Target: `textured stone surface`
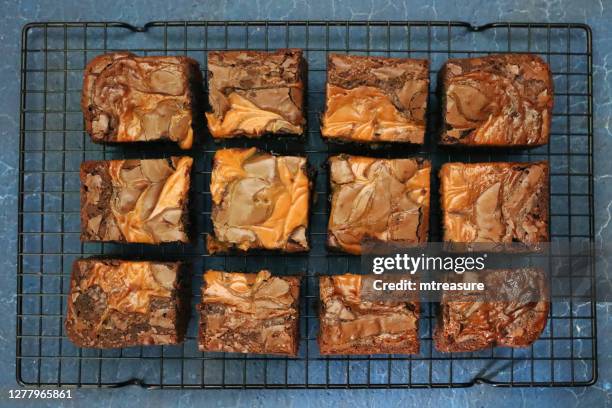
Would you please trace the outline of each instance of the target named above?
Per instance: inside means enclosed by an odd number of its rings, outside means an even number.
[[[2,53],[0,64],[0,138],[3,144],[0,154],[0,234],[2,241],[0,251],[0,314],[5,317],[5,323],[0,326],[0,365],[0,405],[7,406],[7,388],[15,388],[14,373],[14,334],[17,210],[18,136],[20,34],[22,25],[30,21],[79,20],[123,21],[140,25],[152,20],[281,19],[466,20],[478,24],[494,21],[521,21],[586,22],[592,26],[594,34],[595,150],[595,180],[596,232],[599,243],[612,240],[612,161],[607,157],[612,146],[612,39],[612,5],[602,0],[525,0],[473,1],[459,2],[448,0],[410,1],[346,0],[331,2],[322,0],[260,1],[243,0],[228,2],[217,0],[206,2],[195,0],[137,0],[132,2],[83,0],[20,2],[0,1],[0,38]],[[122,407],[129,401],[131,406],[175,407],[208,406],[318,406],[330,404],[355,407],[376,405],[395,407],[418,406],[483,406],[598,407],[612,404],[612,324],[609,318],[610,303],[598,305],[598,323],[599,381],[595,386],[587,388],[541,389],[496,389],[487,386],[450,390],[413,390],[285,391],[263,390],[229,391],[145,391],[134,386],[117,390],[76,390],[72,401],[66,402],[66,406],[82,406],[86,398],[91,407]],[[21,401],[20,406],[59,406],[55,401],[32,403]],[[600,273],[607,269],[608,261],[604,260]]]

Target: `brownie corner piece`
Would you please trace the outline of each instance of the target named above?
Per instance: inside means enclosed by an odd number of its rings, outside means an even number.
[[[169,345],[182,343],[185,334],[189,317],[189,291],[186,281],[182,275],[186,273],[184,264],[177,262],[141,262],[91,258],[77,260],[73,263],[65,324],[67,336],[76,346],[91,348],[120,348],[139,345]]]
[[[469,244],[478,243],[510,244],[515,242],[532,246],[549,241],[549,167],[547,161],[526,163],[508,162],[474,163],[445,163],[440,170],[440,190],[443,219],[444,241],[451,243]]]
[[[478,271],[482,278],[473,278],[481,281],[495,292],[486,294],[479,293],[472,297],[470,293],[443,292],[433,336],[435,348],[441,352],[472,352],[495,346],[518,348],[530,346],[539,338],[547,323],[550,306],[549,290],[544,272],[537,268],[522,268],[518,269],[500,269]]]
[[[429,161],[419,158],[393,159],[383,159],[342,154],[330,158],[331,207],[328,225],[328,235],[327,244],[329,248],[360,255],[367,250],[367,245],[387,244],[410,245],[428,241],[430,201],[430,179],[431,165]]]
[[[428,60],[371,56],[358,56],[338,54],[330,54],[328,58],[325,111],[322,117],[321,134],[325,139],[354,142],[365,144],[384,142],[401,142],[417,144],[424,144],[429,80],[429,64]]]
[[[285,252],[301,252],[309,250],[308,233],[308,221],[312,183],[310,177],[306,158],[298,156],[276,156],[256,149],[231,148],[218,150],[214,156],[210,187],[212,199],[212,213],[213,233],[207,237],[207,246],[209,253],[226,252],[234,249],[242,251],[261,249]]]
[[[81,241],[106,241],[156,244],[164,242],[188,242],[190,173],[194,161],[191,157],[184,156],[167,159],[137,159],[82,162],[80,169]]]
[[[198,93],[202,88],[202,78],[198,62],[188,57],[180,56],[153,56],[141,57],[125,51],[100,55],[89,62],[84,73],[81,105],[85,121],[86,129],[94,142],[105,143],[143,142],[165,140],[175,142],[183,149],[190,149],[193,143],[194,135],[192,123],[197,118],[193,107],[198,105]]]
[[[305,83],[303,78],[306,64],[300,49],[281,49],[273,52],[240,50],[232,51],[218,51],[210,52],[208,58],[208,84],[210,112],[206,113],[208,128],[214,138],[231,138],[243,136],[253,138],[258,138],[265,134],[302,135],[306,124],[304,109]]]
[[[444,122],[440,143],[446,145],[509,147],[522,147],[539,146],[548,143],[551,123],[553,103],[553,81],[549,66],[542,58],[533,54],[497,54],[492,56],[448,60],[440,72]]]
[[[293,356],[297,355],[299,343],[299,304],[300,278],[296,276],[273,276],[267,269],[256,273],[227,272],[212,270],[207,270],[204,275],[204,283],[201,290],[200,320],[198,346],[200,351],[217,351],[262,354],[273,354]]]
[[[324,355],[337,354],[345,355],[364,354],[419,354],[419,345],[418,324],[420,312],[420,304],[416,302],[386,301],[382,302],[362,301],[362,276],[353,274],[323,276],[319,277],[320,299],[320,307],[319,311],[320,329],[318,340],[320,353]]]

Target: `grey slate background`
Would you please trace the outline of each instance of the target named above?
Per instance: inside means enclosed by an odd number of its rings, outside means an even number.
[[[612,162],[608,157],[612,141],[612,4],[602,0],[552,0],[504,1],[478,0],[459,2],[451,0],[394,1],[350,0],[333,2],[318,0],[265,1],[259,0],[226,1],[140,0],[129,3],[115,0],[57,0],[53,1],[0,1],[0,34],[0,138],[2,145],[0,153],[0,316],[4,316],[0,331],[0,406],[59,406],[58,401],[9,401],[7,390],[18,387],[14,379],[14,336],[18,154],[19,58],[21,26],[32,21],[122,21],[137,25],[156,20],[292,19],[413,20],[460,20],[481,24],[495,21],[584,22],[590,24],[594,33],[595,146],[595,196],[597,241],[607,243],[612,239],[612,230],[609,226],[612,216],[612,189],[609,182],[612,178]],[[612,406],[612,325],[609,318],[610,304],[598,304],[599,382],[588,388],[530,389],[497,389],[487,386],[450,390],[419,390],[279,391],[271,390],[147,391],[134,387],[117,390],[75,390],[73,400],[65,402],[65,406],[117,407],[130,406],[166,407],[217,406],[360,406],[492,406],[589,407]],[[606,265],[597,272],[607,274]]]

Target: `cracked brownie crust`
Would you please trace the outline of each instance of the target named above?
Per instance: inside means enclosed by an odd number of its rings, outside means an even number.
[[[78,347],[99,348],[119,348],[138,345],[166,345],[182,343],[189,318],[188,290],[183,286],[180,274],[186,272],[180,262],[136,262],[116,260],[90,259],[80,259],[73,264],[65,325],[68,338]]]
[[[382,142],[408,142],[418,144],[423,144],[425,129],[425,113],[427,104],[429,80],[428,61],[424,60],[330,54],[328,61],[326,93],[326,109],[323,115],[321,131],[323,137],[363,143]]]
[[[444,127],[441,139],[442,144],[456,144],[474,146],[538,146],[548,143],[549,137],[553,104],[553,82],[549,66],[538,56],[526,54],[501,54],[492,56],[464,59],[449,59],[440,72],[442,88]]]
[[[331,207],[328,228],[328,247],[355,254],[362,254],[364,242],[371,242],[407,244],[426,242],[428,238],[430,183],[430,162],[420,159],[382,159],[344,155],[330,157]]]
[[[300,278],[293,276],[272,276],[269,271],[263,270],[257,273],[242,273],[208,270],[204,275],[204,284],[202,288],[202,301],[200,308],[199,350],[204,351],[217,351],[264,354],[277,354],[295,356],[298,351],[299,333],[298,335]]]
[[[210,188],[213,203],[212,218],[214,233],[207,237],[208,253],[226,252],[232,248],[245,251],[255,249],[278,250],[284,252],[298,252],[310,250],[307,235],[311,183],[308,172],[306,158],[294,156],[275,156],[253,148],[247,149],[234,148],[218,150],[214,157]]]

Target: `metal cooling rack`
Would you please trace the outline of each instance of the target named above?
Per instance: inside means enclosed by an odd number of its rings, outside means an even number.
[[[324,246],[328,208],[325,160],[330,153],[359,150],[349,146],[326,145],[319,136],[319,113],[323,110],[326,57],[328,51],[430,59],[432,69],[429,107],[429,130],[436,130],[439,114],[435,88],[437,71],[446,59],[506,52],[534,52],[544,57],[552,67],[556,94],[550,145],[530,150],[496,151],[443,150],[432,142],[434,131],[429,131],[426,145],[419,148],[401,147],[376,151],[373,155],[422,155],[430,158],[436,171],[444,161],[549,160],[551,165],[551,232],[553,242],[593,242],[594,234],[592,139],[592,48],[590,27],[579,24],[496,23],[477,27],[461,22],[350,22],[296,21],[292,22],[154,22],[138,28],[124,23],[32,23],[23,27],[21,84],[16,377],[22,385],[111,387],[132,384],[156,388],[359,388],[464,387],[482,383],[504,386],[573,386],[594,384],[597,374],[595,301],[572,295],[576,279],[588,279],[594,289],[594,269],[583,276],[558,276],[552,289],[553,303],[547,327],[539,340],[528,349],[494,349],[472,353],[440,354],[432,346],[435,305],[424,304],[420,326],[421,354],[414,356],[320,356],[316,345],[318,288],[316,275],[359,270],[359,257],[326,253]],[[91,143],[85,132],[79,103],[83,68],[96,55],[115,50],[130,50],[140,55],[181,54],[196,58],[205,69],[208,50],[245,48],[266,50],[287,47],[303,48],[308,62],[308,129],[305,141],[290,139],[213,143],[205,134],[189,153],[196,158],[193,182],[193,220],[198,233],[194,245],[149,246],[84,243],[79,242],[79,166],[82,160],[133,157],[156,157],[182,153],[174,145],[136,146],[102,146]],[[193,262],[193,305],[198,304],[202,270],[209,268],[255,271],[265,267],[279,274],[303,274],[300,353],[297,358],[198,352],[197,347],[197,316],[194,308],[185,344],[171,347],[139,347],[105,351],[75,348],[66,338],[63,325],[71,264],[76,258],[103,254],[126,258],[183,259]],[[203,248],[206,231],[211,231],[209,185],[212,155],[219,146],[255,145],[277,153],[303,153],[318,170],[316,184],[317,200],[312,211],[310,236],[313,250],[307,255],[256,254],[247,256],[208,256]],[[431,241],[440,241],[437,177],[432,177]]]

